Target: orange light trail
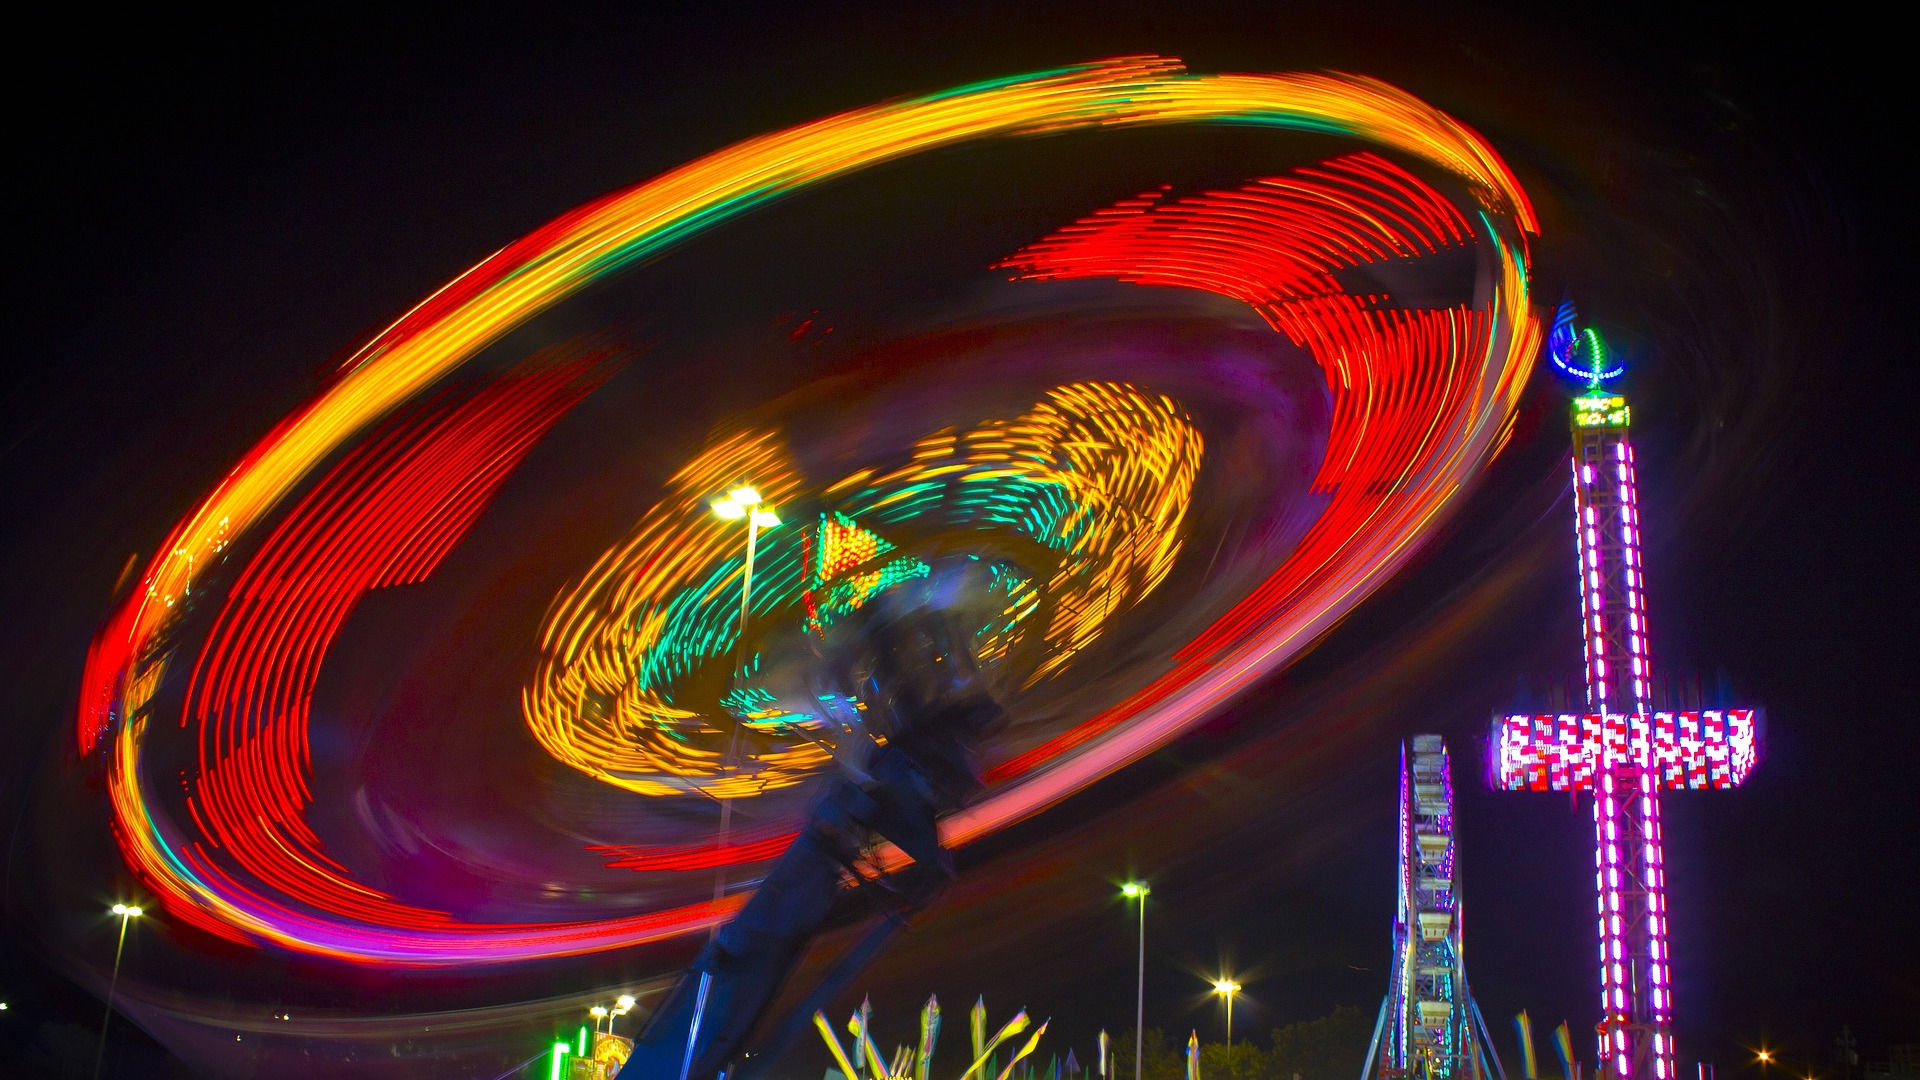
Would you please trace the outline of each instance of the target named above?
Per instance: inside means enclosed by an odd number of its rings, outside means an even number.
[[[86,657],[76,735],[83,756],[104,749],[117,838],[128,861],[175,914],[233,936],[363,963],[429,965],[508,961],[618,948],[707,926],[726,916],[738,899],[597,922],[500,927],[394,913],[391,900],[340,876],[289,813],[243,837],[211,792],[266,783],[246,773],[249,748],[236,726],[216,732],[206,765],[210,785],[194,803],[203,837],[191,839],[150,811],[140,754],[156,690],[173,655],[166,643],[179,609],[235,540],[252,535],[330,460],[506,334],[596,281],[774,198],[883,162],[983,139],[1154,125],[1226,123],[1341,134],[1450,173],[1479,205],[1472,230],[1497,265],[1485,302],[1456,312],[1372,312],[1337,288],[1315,299],[1275,285],[1286,264],[1401,253],[1423,238],[1452,244],[1460,219],[1409,174],[1370,164],[1331,178],[1295,177],[1298,189],[1248,189],[1197,209],[1159,244],[1091,231],[1085,244],[1112,243],[1102,272],[1066,237],[1036,254],[1026,276],[1098,276],[1209,289],[1246,300],[1322,360],[1334,389],[1337,448],[1318,483],[1349,508],[1262,588],[1179,656],[1175,670],[1107,717],[1083,723],[1074,743],[1009,763],[1001,778],[1020,777],[957,820],[949,831],[960,840],[1029,814],[1167,740],[1229,694],[1290,657],[1401,563],[1414,541],[1489,454],[1530,368],[1539,334],[1528,309],[1524,245],[1537,226],[1525,195],[1488,143],[1458,122],[1400,90],[1366,78],[1334,74],[1192,75],[1172,59],[1133,56],[859,109],[733,145],[573,211],[485,259],[369,340],[322,395],[270,431],[167,536],[132,594],[108,619]],[[281,690],[215,692],[217,655],[204,655],[211,724],[258,724],[254,745],[295,747],[301,706]],[[1294,198],[1343,186],[1371,191],[1377,214],[1323,200],[1317,210],[1344,231],[1344,254],[1319,248]],[[424,520],[408,557],[359,565],[366,586],[430,571],[441,537]],[[333,600],[318,596],[303,632],[321,646],[330,632]],[[219,868],[222,859],[243,858],[268,870],[246,885]],[[306,679],[320,651],[289,654],[288,680]],[[433,506],[457,517],[478,508],[448,494]],[[1410,349],[1433,360],[1404,370],[1388,362]],[[1052,626],[1069,645],[1082,631],[1071,617]],[[292,773],[272,782],[283,795],[303,790]],[[561,654],[578,658],[584,641],[556,640]],[[1164,215],[1156,202],[1114,220]],[[233,846],[217,857],[207,846],[215,834]],[[380,546],[377,529],[354,542]]]
[[[818,572],[832,607],[856,608],[891,580],[867,562],[881,553],[881,537],[862,528],[902,524],[961,531],[992,529],[1038,542],[1059,560],[1043,585],[1015,587],[997,632],[979,644],[984,657],[1001,656],[1028,634],[1027,616],[1039,611],[1043,624],[1031,631],[1042,659],[1027,681],[1039,681],[1093,641],[1107,621],[1151,592],[1171,570],[1202,453],[1201,434],[1169,399],[1110,382],[1058,386],[1020,416],[932,434],[915,444],[908,464],[884,474],[863,473],[827,486],[834,512],[785,546],[820,544]],[[602,781],[645,795],[739,799],[791,786],[811,777],[829,758],[812,736],[753,729],[751,753],[728,753],[742,733],[713,706],[695,707],[679,679],[741,647],[730,612],[740,587],[739,541],[705,508],[712,494],[751,476],[766,500],[780,505],[807,491],[777,434],[749,433],[719,440],[671,477],[666,497],[649,509],[630,533],[553,603],[541,634],[542,660],[522,699],[530,732],[556,759]],[[756,620],[818,623],[821,598],[801,588],[802,569],[768,538],[754,596]]]

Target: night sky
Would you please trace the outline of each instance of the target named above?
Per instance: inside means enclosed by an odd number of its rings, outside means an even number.
[[[460,15],[361,22],[266,17],[111,25],[82,16],[12,43],[13,342],[0,400],[1,681],[0,807],[11,827],[0,908],[0,1064],[25,1055],[50,1024],[97,1029],[99,1001],[67,979],[75,961],[26,912],[58,891],[28,877],[21,848],[48,835],[27,817],[49,772],[66,766],[80,664],[129,554],[154,548],[171,522],[363,336],[476,260],[573,206],[744,137],[887,98],[1086,59],[1149,51],[1182,57],[1196,71],[1335,69],[1383,77],[1463,119],[1503,153],[1542,212],[1535,294],[1573,296],[1630,360],[1656,665],[1715,704],[1765,706],[1769,724],[1760,769],[1740,791],[1674,795],[1665,804],[1680,1054],[1738,1074],[1761,1042],[1821,1067],[1843,1023],[1871,1061],[1920,1036],[1920,805],[1913,712],[1916,581],[1912,343],[1895,328],[1912,296],[1906,90],[1888,30],[1816,9],[1780,21],[1585,9],[1554,15],[1378,6],[1348,13],[1181,3],[1164,7],[972,5],[965,16],[863,13],[831,6],[699,19],[685,12],[570,14],[513,24]],[[1540,372],[1524,401],[1513,441],[1432,545],[1304,658],[1187,739],[964,855],[962,880],[858,984],[881,1002],[938,992],[953,1012],[983,991],[997,1016],[1026,1004],[1087,1059],[1092,1032],[1132,1023],[1132,929],[1113,884],[1134,873],[1151,879],[1148,1023],[1219,1038],[1202,975],[1241,973],[1236,1036],[1379,1001],[1385,989],[1393,898],[1395,742],[1420,731],[1445,733],[1454,754],[1469,980],[1509,1056],[1509,1016],[1526,1007],[1542,1033],[1566,1018],[1584,1055],[1594,1012],[1590,811],[1563,798],[1496,794],[1478,782],[1487,717],[1510,706],[1538,707],[1578,674],[1562,387]],[[114,889],[104,819],[74,824],[72,872]],[[121,1075],[163,1075],[163,1052],[127,1026],[113,1043]],[[534,977],[551,991],[645,973],[606,959]],[[378,981],[320,964],[299,975],[369,988]],[[197,978],[246,963],[213,947]]]

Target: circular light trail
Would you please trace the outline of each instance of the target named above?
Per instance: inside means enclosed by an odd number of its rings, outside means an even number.
[[[1047,553],[1054,569],[1040,582],[1005,562],[988,561],[994,616],[976,637],[976,654],[989,665],[1014,653],[1038,654],[1021,680],[1029,686],[1061,668],[1098,636],[1107,621],[1148,594],[1165,578],[1181,546],[1181,526],[1202,458],[1201,434],[1170,400],[1110,382],[1059,386],[1018,416],[930,434],[916,442],[905,465],[889,470],[864,469],[824,487],[833,508],[813,527],[793,528],[762,543],[752,604],[762,623],[795,608],[814,635],[891,584],[927,574],[927,564],[883,539],[890,526],[1009,535]],[[718,440],[670,478],[668,496],[645,513],[626,539],[554,603],[541,636],[543,663],[522,698],[532,734],[555,758],[605,782],[648,796],[698,792],[713,799],[750,797],[800,783],[829,761],[830,741],[814,703],[768,688],[756,639],[743,638],[733,599],[745,564],[724,524],[697,511],[707,493],[749,475],[780,501],[800,492],[803,478],[776,434],[764,431]],[[732,715],[722,725],[690,706],[677,685],[702,666],[731,660],[744,641],[749,645],[720,704]],[[727,752],[742,732],[752,741],[751,754]]]
[[[1381,82],[1341,74],[1192,75],[1175,60],[1143,56],[1071,67],[860,109],[740,143],[569,213],[482,261],[372,338],[322,395],[272,429],[168,536],[135,591],[96,637],[84,672],[77,733],[81,754],[104,753],[118,840],[127,859],[172,915],[231,938],[368,964],[443,965],[502,962],[614,949],[707,927],[731,913],[739,897],[603,920],[556,923],[468,923],[388,897],[326,859],[302,823],[305,700],[326,645],[353,599],[374,586],[423,578],[461,535],[523,453],[605,373],[593,363],[536,365],[471,400],[417,400],[490,344],[593,283],[770,200],[883,162],[983,139],[1175,124],[1254,125],[1345,136],[1449,174],[1479,204],[1465,215],[1422,179],[1369,153],[1185,200],[1149,194],[1063,230],[1002,264],[1017,279],[1103,278],[1207,290],[1244,301],[1321,363],[1333,401],[1331,440],[1315,486],[1327,508],[1285,563],[1127,700],[996,766],[988,796],[946,825],[949,842],[962,843],[1034,813],[1166,742],[1329,628],[1396,568],[1503,439],[1540,339],[1529,305],[1524,248],[1537,225],[1523,191],[1485,140],[1433,107]],[[223,613],[193,672],[184,724],[201,724],[204,785],[192,830],[154,814],[141,754],[158,688],[175,655],[168,634],[183,603],[232,544],[286,512],[266,549],[284,570],[250,566],[261,611]],[[1437,310],[1384,310],[1342,287],[1335,273],[1376,260],[1414,256],[1477,242],[1490,271],[1473,302]],[[271,632],[305,635],[273,680],[221,643]],[[1069,623],[1049,628],[1063,648],[1089,631]],[[215,846],[252,872],[246,880],[207,855]],[[342,452],[382,423],[395,433]],[[378,518],[353,512],[354,499],[383,508]],[[779,480],[764,480],[769,497],[785,505]],[[764,843],[737,861],[764,859],[774,846]],[[321,566],[322,579],[284,569]]]

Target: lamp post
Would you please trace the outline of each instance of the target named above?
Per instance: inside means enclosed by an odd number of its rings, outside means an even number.
[[[1144,882],[1129,881],[1122,885],[1121,892],[1125,898],[1139,901],[1139,949],[1136,1020],[1135,1080],[1141,1080],[1142,1066],[1144,1018],[1145,904],[1151,888]]]
[[[130,920],[143,917],[143,909],[136,905],[117,903],[109,910],[120,919],[120,924],[113,967],[97,1049],[93,1075],[97,1080],[103,1060],[106,1036],[113,1010],[114,995],[117,988],[117,978],[128,927]]]
[[[614,1034],[613,1023],[615,1018],[625,1015],[635,1007],[636,1000],[634,996],[623,994],[617,998],[615,1007],[608,1016],[607,1031],[610,1037]]]
[[[609,1011],[606,1006],[598,1005],[594,1005],[589,1011],[594,1020],[594,1030],[596,1035],[601,1031],[601,1024],[609,1015]]]
[[[741,607],[736,636],[736,645],[741,665],[745,664],[744,649],[750,606],[752,582],[758,531],[780,524],[772,503],[765,502],[755,488],[743,485],[730,491],[727,496],[710,504],[714,514],[725,520],[745,520],[748,525],[748,536],[744,568]],[[731,798],[721,798],[720,847],[725,848],[730,830]],[[724,865],[716,869],[713,899],[718,902],[724,895],[726,877]],[[732,736],[722,763],[723,770],[731,768],[734,745]]]
[[[1223,977],[1214,982],[1213,989],[1216,994],[1224,996],[1226,1004],[1226,1045],[1229,1057],[1231,1060],[1233,1000],[1235,994],[1241,989],[1241,985],[1235,981]]]
[[[780,524],[772,504],[763,501],[756,489],[750,486],[741,486],[730,491],[727,496],[710,504],[714,514],[725,520],[746,520],[749,530],[744,569],[741,610],[738,628],[738,638],[744,639],[750,604],[750,599],[758,530]]]

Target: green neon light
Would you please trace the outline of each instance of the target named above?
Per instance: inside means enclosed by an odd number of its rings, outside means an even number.
[[[561,1080],[563,1073],[563,1068],[565,1060],[568,1055],[568,1045],[564,1042],[554,1042],[553,1047],[550,1080]]]
[[[1626,428],[1630,421],[1630,410],[1623,396],[1595,392],[1580,396],[1573,400],[1573,421],[1576,428],[1610,427]]]
[[[915,557],[885,557],[895,546],[878,534],[889,525],[906,522],[937,527],[1010,530],[1055,551],[1071,551],[1098,522],[1064,483],[1030,477],[996,462],[989,467],[850,493],[840,508],[823,512],[816,527],[785,530],[761,539],[751,598],[752,619],[777,618],[808,599],[807,627],[816,634],[865,606],[886,589],[929,574],[930,566]],[[653,647],[646,649],[634,674],[634,688],[672,704],[675,684],[702,666],[736,649],[741,628],[738,601],[742,558],[725,559],[667,602]],[[1020,628],[1041,606],[1036,584],[1007,567],[995,566],[992,586],[999,611],[974,632],[982,656],[1003,656],[1018,639]],[[788,712],[760,681],[762,658],[755,653],[738,666],[720,705],[737,723],[766,732],[807,722],[808,714]],[[809,548],[828,526],[864,533],[875,549],[862,566],[823,576]],[[700,732],[664,718],[656,718],[658,735],[677,742],[693,742]]]

